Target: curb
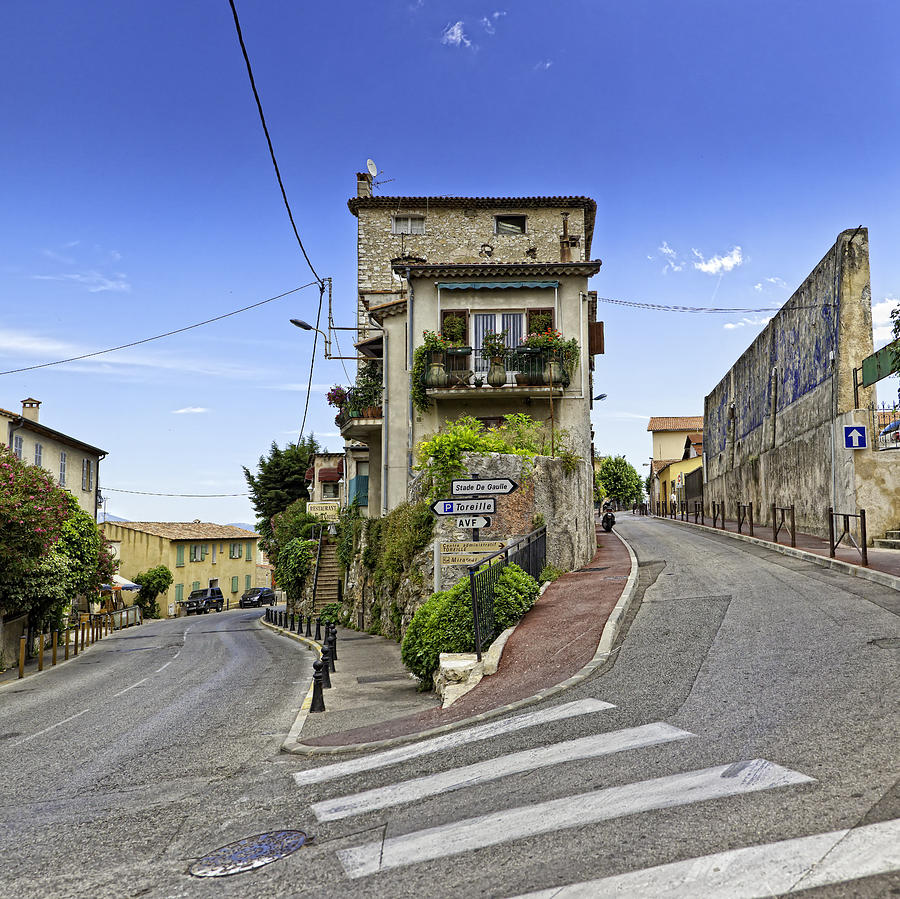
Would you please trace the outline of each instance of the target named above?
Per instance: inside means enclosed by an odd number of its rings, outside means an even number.
[[[592,659],[577,672],[564,681],[530,696],[479,714],[444,725],[422,731],[376,741],[335,746],[320,746],[303,744],[289,738],[282,743],[282,751],[295,755],[314,756],[329,756],[390,748],[454,731],[476,723],[486,721],[537,703],[568,690],[584,681],[611,658],[616,651],[612,647],[636,594],[638,578],[638,561],[629,543],[618,532],[612,531],[628,551],[631,564],[631,570],[619,600],[609,616],[601,634],[597,649]],[[291,735],[297,726],[296,720]]]
[[[900,591],[900,577],[874,569],[813,553],[759,538],[707,526],[692,522],[653,516],[656,520],[688,527],[706,533],[726,536],[736,540],[753,544],[792,557],[811,562],[825,568],[832,569],[849,576],[861,578]]]

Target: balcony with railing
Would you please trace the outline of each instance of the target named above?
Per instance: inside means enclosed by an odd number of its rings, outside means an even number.
[[[383,425],[383,409],[380,389],[376,391],[369,390],[361,391],[351,387],[346,394],[346,398],[335,418],[335,423],[340,429],[342,437],[365,442],[379,434]]]
[[[502,354],[488,356],[481,350],[450,350],[445,353],[431,352],[426,369],[419,374],[428,398],[454,397],[458,399],[461,395],[520,396],[536,397],[562,394],[571,382],[574,365],[563,350],[546,348],[535,349],[522,347],[508,349]]]

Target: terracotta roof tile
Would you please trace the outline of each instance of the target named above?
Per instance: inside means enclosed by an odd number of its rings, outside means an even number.
[[[106,523],[107,527],[113,526],[145,533],[174,540],[224,539],[239,540],[255,539],[259,536],[254,532],[231,525],[225,525],[203,522],[163,522],[111,521]]]
[[[651,417],[647,427],[647,431],[680,431],[693,432],[702,431],[703,427],[703,415],[699,416],[661,417]]]
[[[680,459],[666,459],[662,460],[652,460],[652,468],[653,474],[657,474],[668,466],[676,462],[683,461]]]

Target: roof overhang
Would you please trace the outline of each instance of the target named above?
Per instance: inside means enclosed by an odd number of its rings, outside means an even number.
[[[484,284],[483,278],[513,278],[532,281],[544,281],[553,276],[589,277],[598,273],[602,264],[601,259],[592,261],[561,263],[506,263],[408,264],[401,262],[395,262],[392,267],[395,272],[414,278],[464,278],[473,279]]]

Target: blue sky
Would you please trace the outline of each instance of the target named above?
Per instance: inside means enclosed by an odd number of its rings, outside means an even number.
[[[602,296],[649,303],[738,307],[780,306],[844,229],[864,225],[870,229],[873,305],[878,323],[900,297],[900,199],[899,6],[890,0],[724,3],[717,0],[672,2],[403,0],[321,4],[243,0],[237,6],[279,162],[303,241],[319,274],[333,278],[337,324],[354,323],[356,222],[345,206],[367,157],[376,159],[390,194],[520,195],[585,194],[599,203],[592,253],[605,263],[590,285]],[[148,3],[43,1],[6,8],[0,158],[4,194],[0,256],[0,367],[3,371],[126,343],[221,314],[311,282],[282,206],[226,0]],[[314,317],[318,291],[310,289],[212,325],[93,360],[0,377],[0,407],[15,410],[26,395],[41,399],[43,423],[110,451],[100,470],[102,487],[161,493],[243,493],[242,465],[252,466],[270,444],[296,438],[303,412],[312,340],[287,320]],[[626,455],[639,470],[649,455],[648,416],[701,414],[704,396],[758,333],[765,315],[681,315],[601,305],[608,353],[597,358],[596,389],[609,395],[593,412],[597,448]],[[247,498],[179,499],[107,491],[109,513],[135,519],[253,521]],[[307,428],[329,449],[341,446],[323,391],[346,378],[339,362],[318,360]]]

